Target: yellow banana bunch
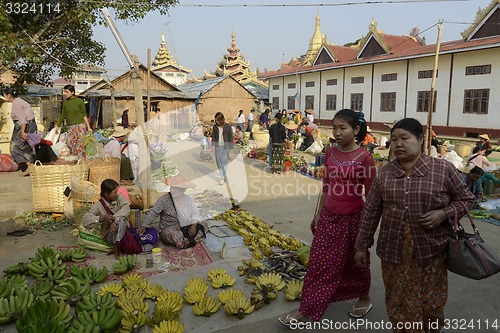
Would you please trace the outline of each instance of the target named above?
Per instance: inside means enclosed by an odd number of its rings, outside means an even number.
[[[122,284],[114,283],[108,283],[101,287],[95,294],[103,296],[108,293],[116,297],[118,297],[122,294],[124,290]]]
[[[145,280],[132,282],[125,286],[125,289],[128,290],[136,292],[140,292],[144,294],[144,298],[147,298],[147,294],[149,289],[150,289],[150,283],[148,280],[144,279]]]
[[[198,278],[192,278],[187,282],[186,286],[183,291],[184,295],[184,299],[190,304],[193,304],[201,300],[201,298],[205,295],[208,290],[208,284],[202,278],[196,277]]]
[[[236,298],[239,297],[244,297],[244,295],[242,291],[241,290],[233,289],[229,289],[219,292],[218,297],[218,298],[222,304],[224,304],[230,299]]]
[[[153,328],[152,333],[184,333],[184,326],[174,319],[173,321],[162,321],[157,325]]]
[[[163,321],[168,321],[177,320],[179,317],[179,312],[175,312],[169,307],[165,306],[165,304],[160,302],[161,303],[156,303],[153,311],[153,315],[148,320],[149,325],[154,327],[154,326],[158,325]]]
[[[165,308],[169,308],[175,313],[180,313],[183,307],[184,303],[182,298],[179,298],[174,297],[170,298],[167,298],[163,300],[157,302],[156,305],[157,306],[161,308],[163,307]]]
[[[262,292],[263,291],[257,288],[254,288],[251,294],[250,303],[255,306],[255,310],[262,308],[265,304],[269,304],[269,297]]]
[[[146,298],[150,299],[154,302],[156,302],[159,297],[165,293],[169,291],[161,285],[157,284],[153,285],[149,284],[149,285],[145,290]]]
[[[297,299],[301,299],[301,295],[303,284],[304,284],[303,280],[297,280],[295,279],[288,282],[284,291],[285,297],[288,301],[293,301]]]
[[[215,269],[210,269],[207,273],[209,279],[212,280],[216,275],[220,275],[227,274],[227,271],[224,269],[217,268]]]
[[[157,298],[157,302],[163,302],[161,301],[171,300],[176,303],[184,305],[183,304],[184,301],[180,293],[176,291],[167,291],[165,292]]]
[[[147,320],[147,314],[142,312],[140,312],[136,314],[130,313],[124,313],[122,317],[121,324],[121,326],[119,330],[119,333],[139,332],[144,325],[146,324]]]
[[[266,287],[268,291],[274,290],[279,291],[285,287],[286,286],[286,282],[282,280],[281,276],[279,274],[273,273],[263,273],[257,277],[256,284],[258,288],[263,289],[263,285],[264,286]]]
[[[204,315],[202,316],[208,317],[212,314],[218,311],[219,307],[221,306],[221,302],[218,301],[214,298],[210,296],[204,296],[202,299],[193,306],[192,310],[195,315],[199,316]]]
[[[235,279],[231,277],[232,276],[228,274],[224,274],[222,275],[216,275],[211,281],[211,283],[212,287],[216,289],[229,287],[234,285],[235,281]]]
[[[123,284],[125,287],[134,282],[145,282],[149,284],[149,281],[146,279],[141,275],[135,272],[133,272],[123,276]]]
[[[237,297],[239,298],[229,299],[224,306],[224,308],[227,314],[232,315],[236,315],[239,319],[243,319],[244,315],[247,314],[247,315],[252,313],[254,309],[254,307],[247,298],[243,297]]]
[[[136,300],[131,300],[127,302],[122,302],[121,301],[120,306],[124,313],[130,313],[136,315],[141,312],[147,314],[149,310],[149,306],[147,302],[141,300],[135,299]]]
[[[123,293],[117,298],[117,305],[121,308],[123,308],[126,303],[134,301],[144,302],[145,296],[146,296],[144,291],[138,290],[131,290],[125,289]]]

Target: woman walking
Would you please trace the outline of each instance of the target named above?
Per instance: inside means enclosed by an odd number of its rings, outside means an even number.
[[[368,267],[368,250],[374,243],[374,234],[380,220],[380,228],[377,245],[377,253],[381,259],[382,274],[386,291],[386,308],[395,332],[422,332],[414,325],[422,322],[424,332],[441,332],[445,322],[444,306],[447,300],[447,272],[445,256],[450,229],[450,223],[454,218],[454,210],[460,218],[464,212],[464,205],[471,209],[474,197],[460,177],[459,173],[452,164],[444,160],[427,156],[423,153],[424,137],[422,126],[418,120],[408,117],[396,123],[390,132],[391,147],[395,155],[395,160],[381,168],[369,194],[363,212],[359,234],[357,238],[355,260],[359,267]],[[396,329],[396,325],[401,323],[412,329]],[[439,328],[430,326],[439,324]]]
[[[338,111],[333,120],[333,134],[339,146],[327,150],[325,158],[325,170],[323,182],[323,190],[311,226],[313,237],[308,270],[305,278],[299,310],[280,317],[279,321],[287,326],[311,319],[315,321],[320,320],[330,303],[354,299],[359,299],[349,314],[356,319],[365,316],[372,308],[369,296],[371,279],[369,266],[357,267],[354,261],[354,245],[359,226],[363,204],[362,192],[369,193],[371,185],[376,175],[376,168],[372,156],[355,142],[363,139],[366,133],[366,124],[363,113],[347,109]]]
[[[220,112],[215,113],[215,125],[213,126],[212,137],[212,144],[215,149],[215,157],[217,166],[220,173],[220,178],[219,185],[223,185],[227,180],[227,167],[229,156],[230,151],[233,147],[233,133],[231,125],[225,122],[225,116]]]
[[[270,159],[271,163],[271,167],[272,173],[276,173],[280,174],[283,170],[284,156],[285,150],[286,130],[285,126],[281,123],[282,113],[277,113],[275,117],[275,123],[270,127],[269,132],[270,137],[271,153],[272,157]]]
[[[15,162],[19,165],[19,169],[23,172],[28,168],[28,163],[33,163],[34,161],[35,154],[33,149],[28,142],[28,134],[33,134],[37,132],[37,125],[34,117],[34,113],[31,107],[27,102],[20,98],[18,96],[16,92],[13,88],[9,88],[4,91],[5,100],[12,103],[11,115],[14,125],[10,146],[10,152]]]
[[[83,100],[75,96],[75,89],[73,85],[67,85],[63,87],[63,94],[65,98],[63,102],[62,113],[58,122],[58,127],[62,126],[65,118],[67,122],[68,128],[67,146],[70,148],[71,155],[76,156],[79,158],[85,158],[85,146],[83,140],[83,138],[87,131],[92,132],[91,128],[88,121],[86,110]]]

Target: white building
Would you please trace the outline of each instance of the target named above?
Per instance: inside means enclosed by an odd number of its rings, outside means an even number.
[[[313,109],[315,118],[327,125],[338,109],[347,108],[363,111],[372,128],[384,129],[384,124],[407,117],[413,117],[425,124],[427,120],[436,45],[423,45],[416,37],[388,35],[378,30],[376,22],[372,21],[368,34],[356,45],[349,47],[332,45],[326,42],[317,52],[311,66],[300,60],[295,60],[275,71],[265,73],[260,77],[269,80],[269,100],[273,105],[273,110],[284,109]],[[462,35],[464,39],[441,42],[435,90],[435,112],[433,116],[433,126],[439,134],[476,137],[480,133],[485,132],[494,137],[500,137],[500,118],[497,113],[500,106],[500,0],[493,0],[489,6],[479,12],[476,21]]]
[[[152,65],[152,71],[163,79],[169,83],[177,86],[185,83],[187,79],[187,75],[193,71],[177,64],[170,53],[165,40],[163,32],[162,34],[161,45],[156,55]]]

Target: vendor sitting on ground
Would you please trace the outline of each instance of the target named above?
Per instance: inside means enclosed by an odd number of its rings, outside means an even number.
[[[367,126],[367,132],[363,141],[363,142],[359,145],[370,152],[370,154],[373,154],[374,150],[377,146],[375,139],[373,135],[369,126]]]
[[[100,225],[101,229],[100,234],[103,239],[110,244],[114,245],[115,256],[117,257],[122,253],[138,253],[136,248],[130,246],[130,242],[135,240],[128,230],[130,226],[129,220],[130,212],[130,205],[126,198],[118,193],[119,185],[114,179],[106,179],[101,184],[101,199],[94,204],[84,216],[82,223],[84,227],[91,229]]]
[[[236,129],[234,135],[233,142],[234,140],[234,144],[242,144],[242,137],[243,135],[241,127],[238,125],[237,124]]]
[[[315,140],[312,134],[312,132],[311,128],[307,127],[305,129],[305,133],[301,134],[304,138],[304,140],[302,144],[299,149],[300,151],[304,151],[308,148],[313,144]]]
[[[121,126],[117,126],[111,136],[112,136],[105,145],[103,149],[103,153],[104,157],[113,157],[120,158],[120,180],[133,180],[134,178],[130,159],[123,154],[127,146],[126,142],[122,147],[122,143],[124,142],[129,131]]]
[[[467,160],[466,167],[471,168],[475,166],[476,166],[485,171],[486,167],[494,166],[494,164],[490,163],[485,155],[486,150],[481,150],[479,146],[475,146],[471,154],[468,158]]]
[[[489,138],[488,134],[480,134],[482,135],[479,135],[480,142],[479,140],[476,144],[476,146],[480,148],[480,150],[484,150],[485,152],[485,156],[489,156],[492,153],[493,149],[492,145]]]
[[[179,249],[183,249],[194,246],[205,237],[205,233],[208,228],[206,222],[202,221],[197,207],[194,201],[189,195],[185,194],[186,189],[195,187],[195,185],[183,176],[179,174],[166,179],[166,184],[170,186],[170,192],[160,197],[148,213],[144,221],[137,230],[137,234],[141,235],[147,227],[151,227],[152,223],[159,217],[159,238],[163,243],[174,246]]]
[[[476,166],[469,171],[469,173],[462,173],[461,175],[464,182],[467,186],[468,188],[475,197],[477,201],[481,201],[483,197],[483,191],[481,178],[484,174],[484,170]]]

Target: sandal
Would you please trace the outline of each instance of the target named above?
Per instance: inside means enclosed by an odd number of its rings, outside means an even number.
[[[293,324],[291,323],[295,324],[301,322],[306,322],[306,317],[303,317],[299,312],[299,315],[303,318],[301,319],[296,318],[296,316],[289,314],[288,314],[284,317],[282,316],[278,317],[278,321],[283,325],[287,327],[289,327]]]
[[[354,305],[351,312],[348,313],[351,317],[356,318],[361,318],[365,316],[372,308],[372,303],[369,304],[369,305],[365,307],[362,307],[356,308]]]

